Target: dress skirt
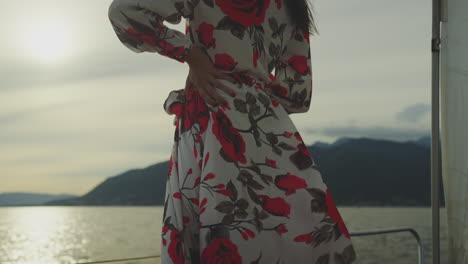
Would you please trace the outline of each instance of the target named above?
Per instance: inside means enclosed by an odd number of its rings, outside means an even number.
[[[237,80],[236,84],[221,80],[235,90],[237,96],[233,97],[218,89],[228,104],[213,106],[205,103],[196,90],[189,86],[186,90],[173,90],[164,102],[164,108],[168,114],[174,115],[175,133],[167,181],[162,234],[162,263],[315,263],[355,263],[356,255],[349,233],[315,162],[286,110],[266,93],[264,84],[245,72],[229,73]]]

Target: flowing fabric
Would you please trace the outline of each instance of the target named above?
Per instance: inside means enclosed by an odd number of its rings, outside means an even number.
[[[219,70],[235,79],[235,83],[225,80],[219,80],[236,91],[235,98],[217,88],[228,104],[214,106],[207,104],[193,87],[171,91],[164,103],[164,110],[170,115],[174,115],[175,134],[168,173],[164,208],[161,250],[162,263],[330,263],[356,263],[356,254],[349,233],[317,166],[289,115],[309,111],[312,94],[312,76],[309,33],[294,25],[286,10],[284,0],[114,0],[109,8],[109,18],[120,41],[133,52],[154,52],[182,63],[186,62],[191,47],[195,44],[201,47]],[[163,21],[178,24],[183,16],[187,20],[186,34],[164,26]]]

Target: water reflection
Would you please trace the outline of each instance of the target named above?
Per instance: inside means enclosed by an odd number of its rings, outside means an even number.
[[[67,264],[108,259],[136,257],[159,254],[160,213],[162,208],[156,207],[0,207],[0,263],[5,264]]]
[[[8,210],[2,209],[1,219],[2,219],[0,235],[2,256],[7,256],[7,258],[1,260],[1,263],[10,264],[16,263],[33,264],[39,264],[72,263],[76,260],[72,256],[86,255],[86,245],[88,241],[80,236],[80,232],[76,229],[81,219],[68,208],[38,207],[16,207]]]
[[[0,207],[0,264],[72,264],[83,262],[160,255],[160,236],[163,207],[156,207],[115,206],[110,207]],[[416,229],[423,241],[426,261],[431,259],[431,208],[403,207],[386,208],[378,207],[339,207],[340,211],[350,231],[409,226]],[[410,264],[417,262],[417,243],[409,233],[353,237],[360,264],[387,263]],[[447,263],[447,236],[445,209],[441,208],[441,263]],[[160,261],[155,259],[119,262],[125,264],[154,264]]]

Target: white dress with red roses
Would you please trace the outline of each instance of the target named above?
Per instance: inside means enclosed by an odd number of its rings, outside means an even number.
[[[309,34],[294,26],[286,10],[285,0],[113,0],[109,8],[109,18],[119,40],[133,52],[155,52],[184,64],[192,44],[201,46],[217,68],[237,80],[235,84],[225,80],[220,80],[237,91],[234,98],[218,88],[218,92],[228,101],[226,105],[213,106],[205,103],[196,90],[192,88],[173,90],[164,102],[164,110],[174,117],[175,131],[167,181],[163,221],[161,255],[162,263],[295,263],[356,263],[356,254],[348,231],[318,168],[289,115],[309,111],[312,93],[312,79]],[[188,21],[185,34],[165,26],[163,20],[176,25],[183,16]]]

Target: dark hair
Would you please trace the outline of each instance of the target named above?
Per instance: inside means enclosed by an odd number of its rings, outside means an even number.
[[[296,25],[304,30],[308,32],[312,35],[314,35],[314,33],[318,33],[312,13],[314,8],[308,4],[309,0],[284,0],[289,13],[293,20]]]

